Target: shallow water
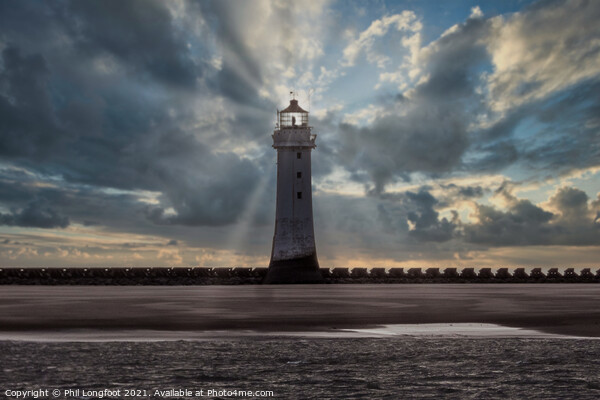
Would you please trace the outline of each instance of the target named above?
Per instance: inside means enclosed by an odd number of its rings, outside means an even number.
[[[402,398],[435,399],[445,398],[460,399],[600,399],[600,340],[588,340],[499,338],[459,339],[414,337],[311,339],[292,337],[270,337],[265,339],[255,338],[214,339],[197,341],[40,343],[7,341],[0,341],[0,396],[4,395],[6,389],[126,389],[147,390],[189,389],[269,390],[278,399],[398,399]],[[181,396],[161,398],[187,398]]]

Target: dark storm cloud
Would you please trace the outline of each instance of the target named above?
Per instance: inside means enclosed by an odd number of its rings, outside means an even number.
[[[235,164],[235,158],[230,158],[231,165],[227,165],[227,159],[218,165],[213,158],[214,167],[206,168],[205,174],[199,178],[182,173],[171,178],[177,181],[167,187],[161,196],[164,205],[149,205],[146,198],[132,193],[115,193],[87,185],[67,184],[57,187],[38,186],[39,177],[22,178],[19,183],[13,180],[15,174],[0,174],[0,203],[12,210],[18,210],[33,198],[38,199],[45,205],[43,217],[56,216],[55,221],[66,221],[82,223],[87,226],[101,226],[120,231],[133,231],[166,236],[170,231],[165,230],[165,225],[183,225],[192,226],[203,225],[218,226],[234,222],[245,209],[248,199],[255,189],[256,171],[251,165]],[[259,193],[258,205],[253,216],[253,223],[261,225],[271,221],[271,212],[275,194],[268,190]],[[20,218],[21,212],[3,215],[2,224],[26,226],[24,221],[31,221],[35,216],[34,209],[27,209],[28,213],[22,215],[28,219]],[[217,181],[218,169],[224,170],[233,179]],[[164,214],[168,204],[177,214]],[[37,227],[51,227],[40,222]],[[233,171],[227,168],[240,168]],[[274,187],[271,182],[267,187]]]
[[[105,52],[114,56],[125,64],[139,78],[157,81],[189,90],[196,86],[196,80],[202,76],[202,69],[194,63],[182,32],[177,30],[165,2],[150,0],[129,0],[115,2],[93,1],[68,1],[64,8],[57,4],[57,13],[61,15],[68,33],[78,50],[93,55]]]
[[[600,165],[600,135],[598,115],[600,108],[600,81],[593,79],[562,91],[542,100],[516,108],[488,129],[479,132],[470,149],[476,157],[464,162],[461,168],[468,171],[495,172],[514,164],[524,167],[531,171],[550,172],[554,174],[564,174],[576,169],[586,168]],[[526,136],[516,136],[516,131],[524,125],[529,125],[530,134]]]
[[[464,201],[469,202],[477,201],[479,199],[490,192],[490,189],[477,185],[469,186],[471,185],[459,185],[452,183],[448,184],[440,184],[436,200],[437,207],[442,208],[450,208],[454,207],[459,203]],[[429,190],[432,188],[426,187],[419,189],[422,190]]]
[[[586,193],[576,188],[568,187],[564,187],[555,192],[557,193],[548,200],[549,205],[558,211],[557,223],[564,227],[560,241],[564,243],[575,245],[592,245],[600,243],[600,225],[598,222],[598,218],[600,211],[600,194],[597,200],[590,202]]]
[[[362,197],[346,196],[320,192],[315,197],[315,227],[320,249],[324,249],[326,253],[335,258],[338,254],[343,257],[354,257],[358,253],[376,258],[387,257],[399,261],[422,258],[425,253],[431,259],[452,257],[456,251],[468,250],[472,245],[459,243],[456,239],[460,237],[458,220],[440,217],[438,209],[440,203],[430,192],[430,188],[423,187],[418,190],[399,193],[381,193],[371,192],[369,196]]]
[[[367,170],[377,190],[381,192],[386,184],[397,179],[408,179],[408,173],[419,171],[436,175],[452,171],[458,165],[469,144],[467,127],[481,100],[475,91],[477,82],[471,78],[475,68],[487,59],[485,47],[477,42],[489,27],[482,19],[470,19],[458,29],[442,38],[427,50],[427,69],[424,73],[429,75],[428,81],[417,86],[410,98],[390,105],[395,112],[377,119],[372,125],[362,128],[347,124],[340,125],[342,147],[339,153],[341,161],[349,171]]]
[[[476,215],[478,222],[464,226],[465,241],[472,243],[494,246],[560,245],[572,245],[576,246],[595,245],[600,244],[600,226],[594,222],[595,215],[593,203],[588,204],[588,197],[586,193],[578,189],[570,187],[565,187],[558,190],[556,194],[549,199],[548,204],[552,207],[552,211],[533,204],[528,200],[515,198],[503,188],[499,188],[499,193],[504,196],[508,203],[507,211],[501,211],[491,206],[477,205]]]
[[[414,242],[446,242],[456,237],[460,225],[460,221],[456,212],[452,212],[453,217],[450,221],[445,217],[441,218],[437,209],[444,205],[430,193],[430,187],[421,187],[417,192],[409,191],[394,194],[371,192],[371,198],[378,203],[379,218],[388,232],[405,235]]]
[[[552,219],[553,214],[545,211],[526,200],[520,200],[506,212],[500,211],[492,207],[484,205],[477,205],[476,213],[479,223],[464,226],[465,240],[472,243],[496,246],[519,246],[548,244],[549,239],[552,235],[557,233],[557,229],[547,223]]]
[[[473,150],[476,152],[477,156],[474,160],[470,160],[462,164],[461,168],[470,172],[477,172],[481,173],[488,172],[498,172],[518,161],[522,157],[517,147],[519,145],[512,140],[502,140],[473,146]]]
[[[37,227],[65,227],[71,222],[80,222],[87,226],[99,224],[116,228],[127,226],[131,224],[144,225],[143,211],[147,205],[140,202],[137,196],[126,194],[108,194],[96,188],[64,184],[63,186],[39,185],[39,178],[30,176],[17,181],[12,178],[16,175],[0,170],[0,203],[13,210],[11,219],[4,218],[5,224],[13,220],[13,225],[26,226],[19,221],[47,221],[37,223]]]
[[[551,199],[551,203],[559,209],[562,213],[563,218],[569,219],[575,217],[582,217],[587,211],[587,207],[588,197],[586,193],[578,189],[570,187],[563,187]]]
[[[56,211],[49,207],[42,201],[36,200],[38,201],[32,201],[23,208],[19,210],[14,210],[9,214],[0,213],[0,225],[45,228],[66,228],[69,224],[69,219],[65,216],[60,215]]]
[[[16,47],[8,46],[2,52],[2,68],[0,72],[0,156],[7,157],[28,157],[37,158],[52,150],[59,140],[60,134],[47,91],[45,86],[48,73],[48,68],[44,57],[38,54],[30,55],[25,55]]]
[[[539,206],[526,199],[518,199],[510,193],[510,185],[502,185],[495,194],[504,199],[508,207],[503,211],[491,206],[474,203],[477,222],[467,223],[461,221],[456,211],[451,209],[452,218],[440,217],[438,209],[450,205],[442,199],[457,199],[455,192],[463,191],[465,199],[482,196],[483,188],[460,187],[448,184],[438,199],[432,195],[429,187],[421,187],[418,192],[386,193],[368,197],[377,203],[378,220],[382,225],[381,229],[390,234],[394,234],[401,240],[413,239],[414,243],[446,242],[454,239],[463,241],[468,244],[491,246],[567,245],[580,246],[600,244],[600,225],[597,221],[600,210],[600,200],[590,202],[586,193],[574,187],[562,187],[550,198],[545,206]]]
[[[266,159],[252,162],[228,152],[213,153],[211,147],[239,135],[238,142],[262,135],[268,137],[270,119],[257,110],[228,110],[240,129],[228,133],[216,124],[205,124],[198,130],[190,130],[197,117],[189,102],[200,88],[198,78],[207,78],[188,49],[187,42],[163,2],[123,3],[88,2],[63,2],[30,7],[30,2],[18,2],[1,19],[18,18],[27,29],[19,29],[14,20],[8,21],[1,37],[10,45],[3,50],[0,77],[0,155],[16,164],[46,176],[60,176],[65,180],[63,187],[41,194],[53,208],[66,209],[73,220],[87,224],[119,225],[124,214],[131,215],[123,221],[149,217],[153,222],[189,225],[222,225],[234,222],[243,211],[247,198],[260,179]],[[104,187],[126,190],[148,190],[161,193],[159,206],[142,205],[136,196],[101,193],[96,189]],[[94,212],[92,194],[113,205]],[[116,63],[110,71],[98,70],[95,63],[107,61]],[[258,212],[262,220],[272,200],[261,201]],[[4,181],[9,193],[25,189],[13,182]],[[52,15],[52,23],[42,23],[37,27],[29,22]],[[40,46],[34,38],[48,37],[47,47]],[[164,215],[164,209],[174,208],[175,214]],[[205,86],[202,95],[211,95]],[[233,82],[231,76],[223,82]]]
[[[426,109],[419,107],[405,117],[390,116],[381,118],[370,127],[360,128],[346,124],[340,125],[340,134],[344,137],[339,155],[347,169],[353,172],[362,169],[368,172],[378,191],[382,191],[386,183],[392,182],[398,177],[407,181],[407,173],[419,171],[433,173],[442,173],[448,171],[459,162],[461,156],[467,145],[465,126],[459,117],[446,107],[426,106]]]
[[[598,112],[600,108],[600,81],[586,82],[564,93],[559,94],[556,100],[545,107],[541,107],[538,116],[540,123],[544,124],[544,130],[538,134],[539,143],[528,147],[523,153],[523,161],[540,169],[552,170],[553,172],[566,173],[572,170],[600,165],[600,129],[598,129]]]
[[[563,187],[552,196],[544,206],[539,206],[526,199],[519,199],[511,194],[511,185],[504,184],[496,191],[496,196],[503,198],[507,206],[504,211],[491,206],[474,203],[476,222],[466,223],[461,220],[456,210],[450,210],[451,218],[441,217],[438,210],[452,205],[448,201],[462,197],[456,193],[463,193],[462,198],[467,199],[480,197],[484,191],[481,187],[461,187],[454,185],[446,185],[438,198],[434,197],[428,187],[422,187],[416,192],[410,191],[395,193],[373,194],[367,198],[376,204],[378,218],[382,231],[395,236],[400,240],[409,243],[440,243],[456,240],[463,241],[468,248],[469,244],[491,246],[566,245],[581,246],[600,244],[600,225],[597,221],[600,210],[600,200],[590,202],[586,193],[574,187]]]
[[[192,225],[220,225],[235,222],[238,217],[248,205],[248,201],[260,179],[260,172],[250,161],[242,160],[232,154],[216,156],[208,156],[199,166],[202,172],[200,176],[192,176],[186,171],[174,171],[173,179],[178,179],[175,183],[166,189],[166,194],[178,215],[166,215],[164,208],[149,208],[148,217],[157,223]],[[260,205],[271,203],[262,200]]]
[[[447,191],[445,192],[450,192],[453,198],[462,199],[466,199],[479,198],[483,196],[485,191],[483,187],[479,186],[460,186],[452,183],[446,185],[442,184],[441,187]]]
[[[311,168],[313,178],[317,180],[330,174],[336,164],[336,159],[337,149],[339,141],[334,134],[337,129],[337,124],[335,121],[336,113],[329,111],[321,118],[311,115],[310,118],[310,123],[314,128],[313,132],[317,134],[317,144],[318,152],[311,157]]]
[[[316,193],[314,201],[315,234],[319,243],[319,248],[334,256],[341,251],[345,257],[349,251],[357,250],[375,254],[398,248],[397,253],[401,253],[406,241],[408,227],[405,218],[396,217],[404,211],[398,205],[383,203],[374,197],[353,197],[327,193]]]
[[[450,240],[453,236],[458,223],[458,216],[454,211],[453,217],[450,221],[444,217],[440,219],[439,214],[434,208],[437,204],[437,201],[428,191],[422,190],[416,193],[406,191],[405,195],[413,210],[408,212],[407,218],[413,225],[413,229],[409,230],[409,235],[415,238],[419,241],[430,242],[428,241],[441,242]]]

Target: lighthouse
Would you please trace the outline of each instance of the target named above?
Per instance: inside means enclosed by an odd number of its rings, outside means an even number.
[[[316,136],[309,125],[309,113],[300,107],[296,99],[291,99],[288,107],[277,113],[276,127],[272,136],[273,146],[277,151],[277,175],[276,220],[269,267],[264,283],[272,284],[287,283],[322,283],[316,251],[313,221],[311,177],[311,151],[316,148]]]

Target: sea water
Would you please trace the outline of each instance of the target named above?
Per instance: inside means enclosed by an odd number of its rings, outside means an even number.
[[[600,399],[600,340],[549,338],[409,336],[404,335],[324,338],[305,336],[255,336],[189,340],[97,341],[0,341],[0,397],[4,397],[7,390],[59,390],[60,398],[135,398],[253,398],[302,399]],[[245,395],[259,392],[259,396]]]

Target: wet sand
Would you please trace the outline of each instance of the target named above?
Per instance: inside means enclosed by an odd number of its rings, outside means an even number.
[[[21,332],[65,332],[73,330],[110,331],[142,330],[168,332],[220,332],[243,331],[274,332],[322,332],[347,329],[370,329],[384,325],[409,324],[480,323],[532,329],[552,334],[592,337],[600,337],[600,286],[595,284],[440,284],[364,285],[216,286],[177,287],[87,286],[3,286],[0,292],[0,333]]]

